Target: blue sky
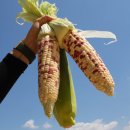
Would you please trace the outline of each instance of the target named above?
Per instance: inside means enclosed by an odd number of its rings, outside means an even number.
[[[130,72],[130,37],[130,14],[129,16],[130,8],[130,0],[111,0],[107,1],[101,0],[96,1],[94,0],[50,0],[51,3],[55,3],[59,9],[58,16],[61,17],[67,17],[71,21],[76,24],[77,24],[77,28],[84,30],[103,30],[110,31],[116,34],[118,41],[108,46],[104,45],[103,43],[110,40],[102,39],[89,39],[89,41],[101,56],[112,75],[115,81],[115,93],[113,97],[109,97],[97,90],[95,88],[89,81],[77,66],[70,56],[68,55],[74,82],[77,99],[77,107],[76,125],[68,130],[129,130],[130,128]],[[0,130],[25,130],[34,129],[39,130],[43,129],[56,130],[64,130],[57,123],[53,116],[50,120],[46,117],[45,117],[43,109],[39,101],[38,95],[37,68],[37,58],[28,68],[15,84],[10,92],[2,104],[0,104]],[[26,36],[27,32],[30,27],[29,22],[21,26],[16,23],[15,18],[17,14],[21,9],[18,4],[17,0],[9,1],[1,1],[0,16],[0,26],[1,30],[0,41],[0,60],[17,45],[18,42]]]

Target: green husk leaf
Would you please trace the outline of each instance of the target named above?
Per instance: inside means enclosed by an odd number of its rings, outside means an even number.
[[[29,7],[25,1],[26,0],[18,0],[18,2],[22,8],[24,12],[31,12],[30,8]]]
[[[42,13],[39,9],[37,3],[36,5],[36,1],[32,0],[18,0],[18,2],[21,6],[23,10],[23,12],[27,12],[31,14],[33,14],[39,17],[41,17],[43,14]]]
[[[58,98],[55,104],[54,110],[53,112],[56,119],[61,126],[65,128],[70,127],[75,124],[75,119],[77,111],[76,97],[74,85],[69,63],[67,57],[66,53],[64,49],[60,49],[60,58],[61,56],[60,61],[60,84]]]
[[[38,6],[38,0],[32,0],[33,3]]]
[[[38,17],[30,13],[26,12],[23,12],[19,13],[16,17],[17,24],[18,22],[19,24],[18,19],[21,18],[25,21],[28,22],[34,22]]]
[[[43,15],[41,11],[40,10],[37,5],[34,4],[36,3],[30,2],[33,0],[27,0],[27,4],[28,4],[33,14],[39,17],[41,17]]]
[[[18,2],[21,6],[23,10],[23,12],[28,12],[29,13],[37,16],[40,17],[43,15],[48,15],[54,17],[56,17],[57,11],[57,6],[56,8],[55,4],[51,4],[48,2],[47,1],[43,2],[39,5],[39,1],[37,0],[18,0]]]
[[[74,26],[67,18],[63,19],[57,18],[57,19],[52,21],[52,22],[49,23],[50,27],[53,28],[54,32],[55,32],[56,36],[61,48],[63,48],[62,43],[62,41],[64,37],[67,33],[69,30],[76,30]]]
[[[45,1],[40,4],[39,6],[38,1],[39,0],[18,0],[23,10],[23,12],[19,13],[16,18],[16,19],[21,18],[25,21],[33,23],[31,22],[33,22],[38,18],[42,16],[43,15],[48,15],[55,18],[56,19],[52,21],[47,24],[53,29],[50,29],[54,31],[57,38],[60,44],[60,47],[63,48],[62,45],[62,41],[64,37],[67,33],[70,29],[71,30],[75,29],[73,24],[66,18],[62,19],[61,18],[57,18],[57,12],[58,10],[56,6],[54,5],[56,4],[50,4],[49,2]]]

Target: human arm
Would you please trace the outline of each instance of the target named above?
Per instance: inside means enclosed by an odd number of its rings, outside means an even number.
[[[24,71],[27,67],[28,65],[19,59],[14,56],[10,54],[7,54],[5,58],[4,58],[0,64],[0,103],[1,103],[12,87],[16,81]]]
[[[0,103],[1,103],[12,87],[17,80],[25,70],[30,62],[28,58],[22,52],[17,50],[18,49],[13,49],[0,63]],[[37,38],[42,25],[54,19],[48,16],[44,16],[36,20],[36,21],[32,26],[24,39],[19,43],[22,44],[24,43],[29,50],[30,50],[35,56],[37,52]]]

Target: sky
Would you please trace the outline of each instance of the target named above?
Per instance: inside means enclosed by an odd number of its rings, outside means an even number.
[[[99,54],[110,71],[113,77],[115,84],[114,96],[110,97],[99,91],[92,85],[88,79],[82,72],[78,67],[71,57],[67,54],[69,61],[73,77],[77,102],[76,125],[66,130],[130,130],[130,57],[130,37],[130,12],[130,0],[111,0],[107,1],[101,0],[51,0],[48,1],[52,3],[55,3],[59,10],[58,16],[62,18],[67,17],[70,21],[74,23],[77,28],[84,30],[93,30],[110,31],[114,33],[117,37],[118,42],[108,45],[104,45],[104,42],[110,41],[110,39],[88,39],[91,44],[96,50]],[[17,81],[5,99],[0,106],[0,130],[30,130],[34,129],[39,130],[65,130],[61,127],[60,127],[54,117],[48,119],[45,115],[41,104],[40,103],[38,95],[38,86],[37,63],[37,58],[27,69],[21,76]],[[1,1],[0,16],[0,27],[1,31],[0,36],[0,61],[5,57],[7,53],[11,51],[18,43],[21,40],[25,37],[31,25],[28,23],[26,23],[22,26],[18,25],[15,20],[16,16],[21,10],[17,0],[11,1]]]

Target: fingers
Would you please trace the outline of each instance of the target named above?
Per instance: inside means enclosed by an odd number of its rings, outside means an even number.
[[[39,23],[41,27],[42,25],[51,21],[55,19],[56,18],[53,18],[49,16],[45,15],[47,16],[43,16],[37,19],[36,22],[40,22]]]
[[[55,19],[49,16],[43,16],[39,18],[34,23],[30,29],[27,35],[27,37],[28,37],[30,38],[33,39],[33,40],[36,39],[36,37],[38,36],[39,31],[40,31],[41,27],[43,24],[47,23]],[[33,37],[32,36],[33,36]],[[31,37],[32,37],[32,38]]]
[[[36,50],[36,44],[35,44],[37,40],[38,35],[42,25],[51,21],[55,19],[49,16],[43,16],[39,18],[38,18],[34,23],[28,32],[24,41],[24,42],[30,46],[32,46],[30,47],[34,49],[32,50]]]

